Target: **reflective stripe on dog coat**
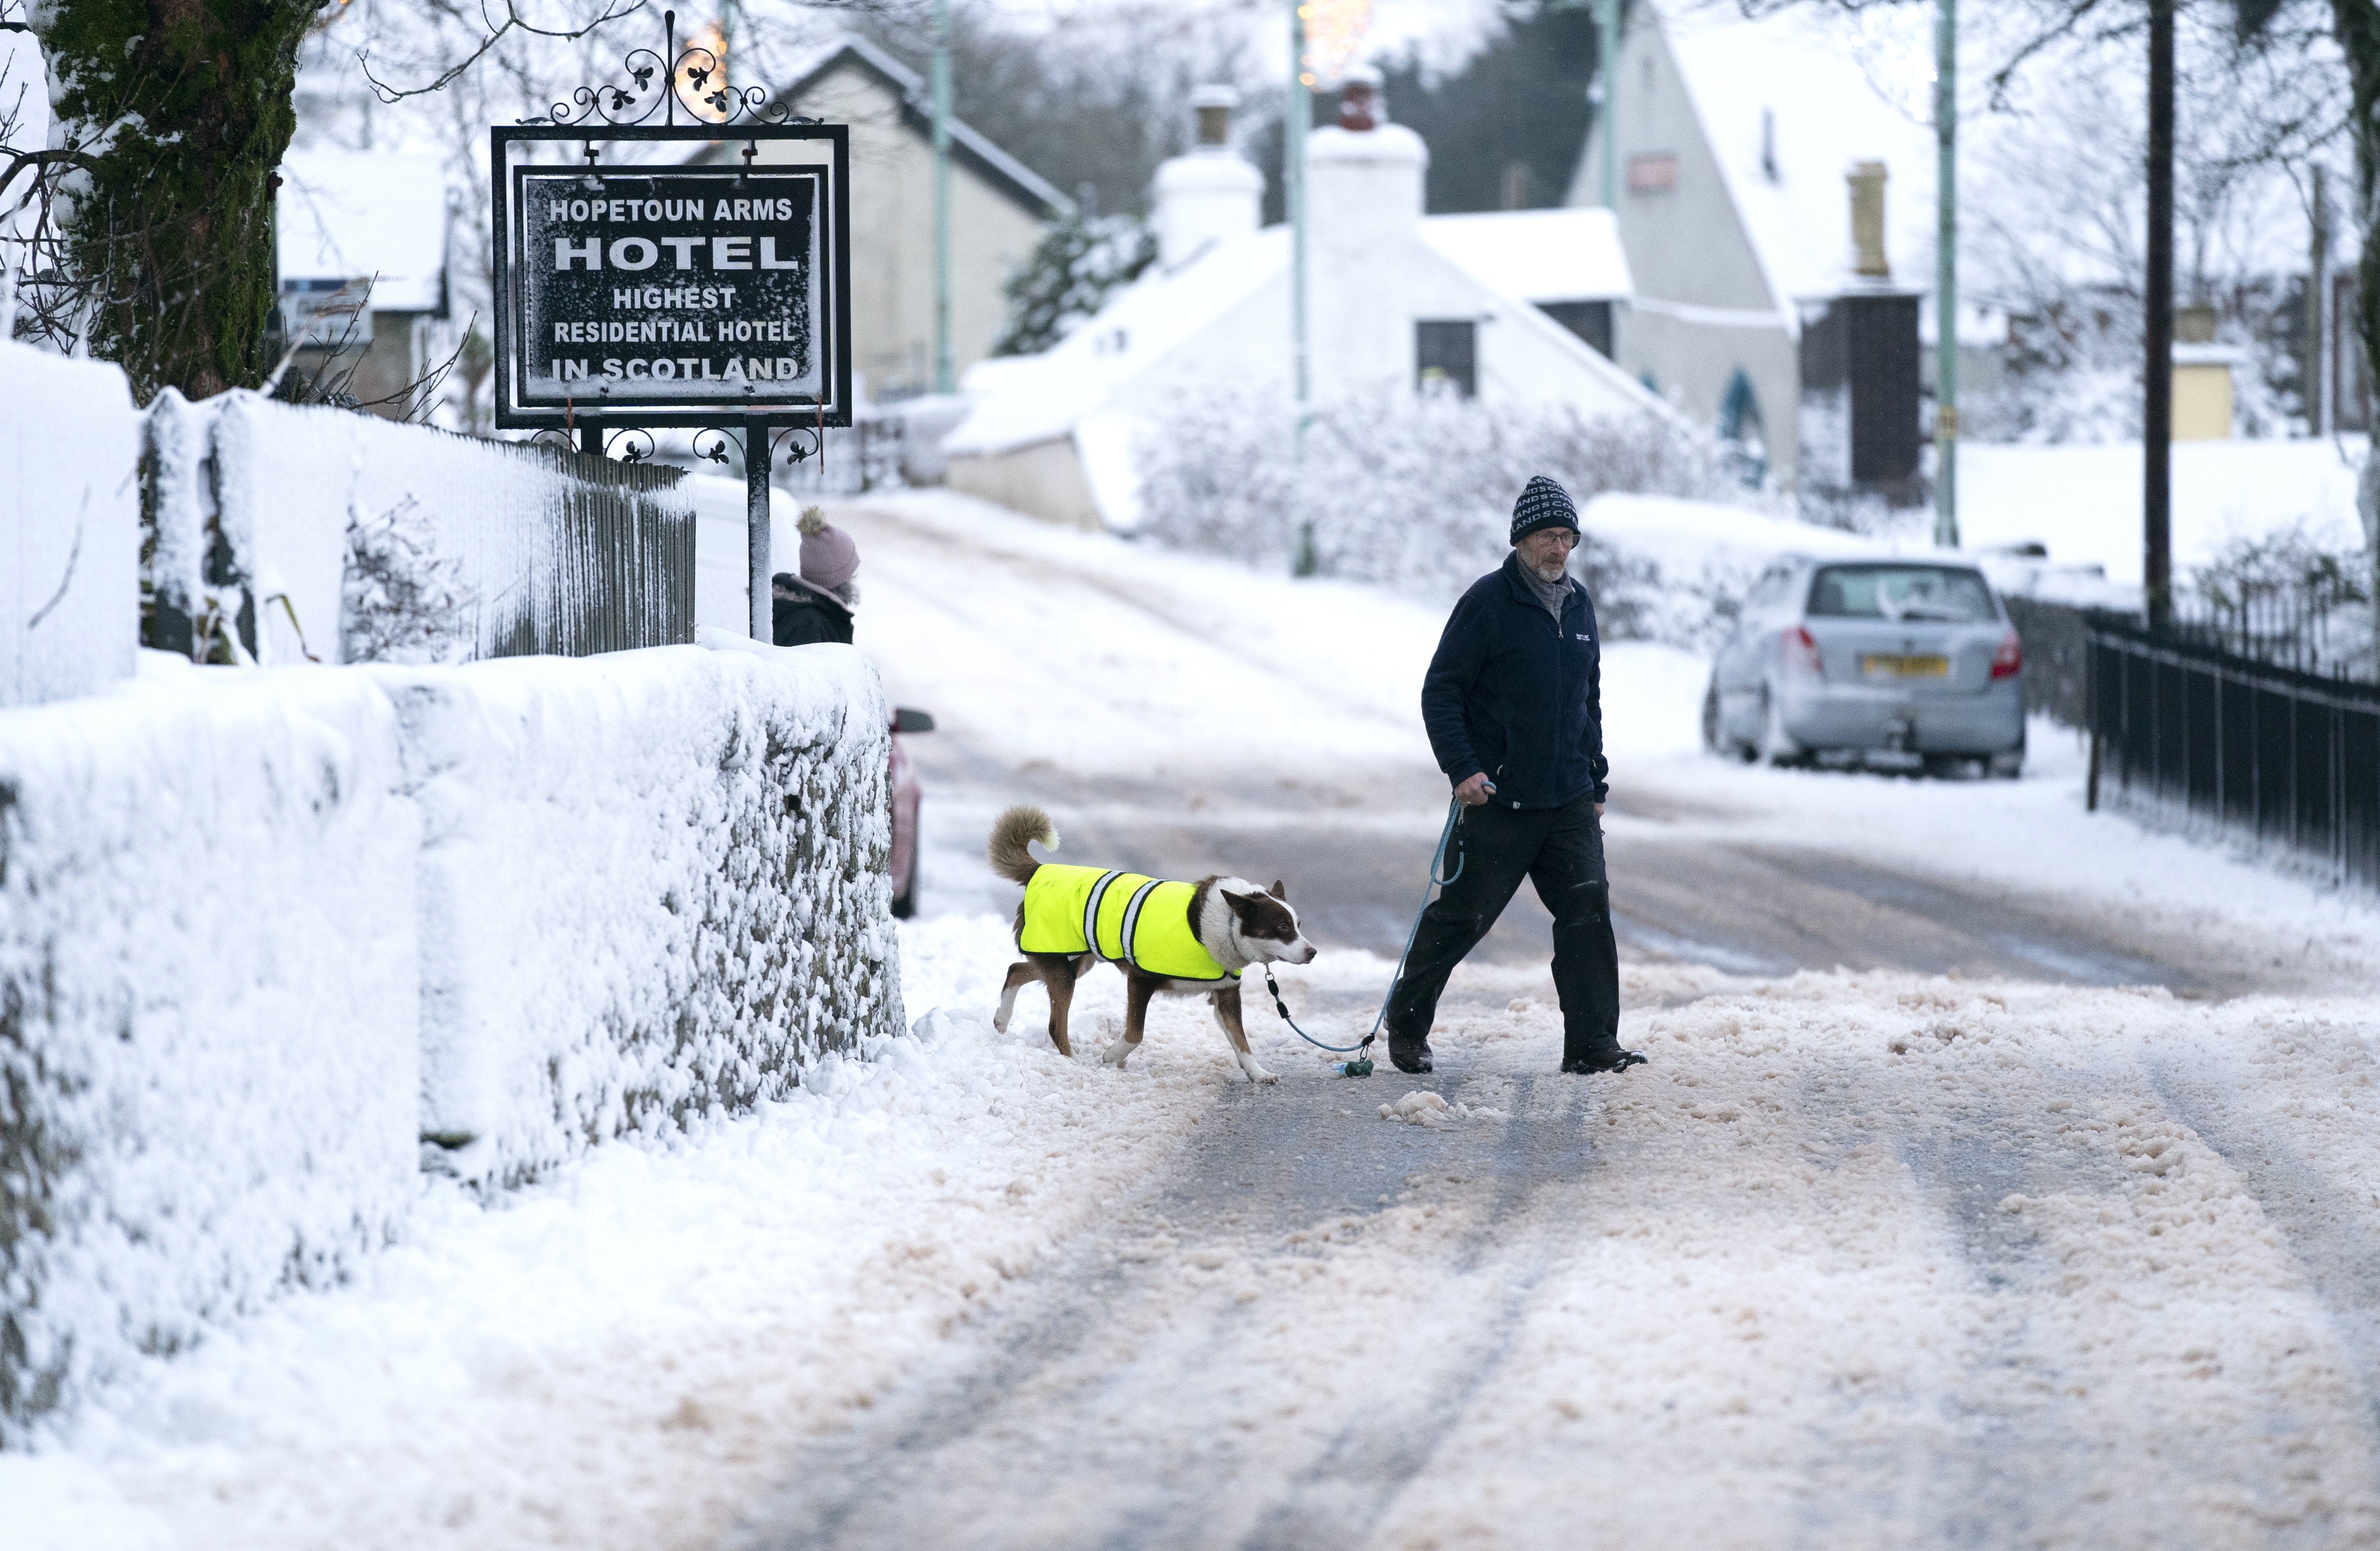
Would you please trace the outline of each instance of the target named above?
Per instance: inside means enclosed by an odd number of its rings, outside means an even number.
[[[1220,981],[1237,978],[1236,971],[1225,971],[1199,942],[1188,920],[1196,885],[1094,868],[1043,863],[1026,885],[1019,947],[1025,952],[1077,954],[1089,949],[1109,961],[1127,961],[1148,973],[1184,980]]]

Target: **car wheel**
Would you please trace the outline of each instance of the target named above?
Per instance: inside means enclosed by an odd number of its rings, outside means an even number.
[[[1923,766],[1925,775],[1934,779],[1955,779],[1964,775],[1969,762],[1967,756],[1938,754],[1925,755]]]
[[[918,849],[913,838],[912,851],[905,875],[895,893],[891,907],[891,913],[895,919],[906,920],[915,917],[917,904],[919,864]]]
[[[1996,778],[2014,780],[2021,778],[2025,751],[2021,745],[2018,749],[1992,756],[1988,764],[1989,774]]]
[[[1755,757],[1771,765],[1782,767],[1801,763],[1806,753],[1784,730],[1780,712],[1770,690],[1764,685],[1761,700],[1761,733]]]

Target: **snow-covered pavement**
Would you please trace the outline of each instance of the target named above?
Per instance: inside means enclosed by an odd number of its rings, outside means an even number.
[[[928,912],[901,934],[912,1036],[821,1073],[797,1101],[655,1151],[618,1145],[489,1208],[433,1181],[410,1234],[343,1288],[291,1295],[198,1349],[159,1362],[41,1453],[0,1458],[0,1547],[1062,1546],[2343,1546],[2380,1542],[2380,1091],[2374,1086],[2380,914],[2119,817],[2082,812],[2076,763],[2036,735],[2037,775],[2018,784],[1915,783],[1742,769],[1689,751],[1699,664],[1651,647],[1611,652],[1615,897],[1643,893],[1622,1036],[1653,1060],[1621,1081],[1556,1076],[1558,1013],[1525,922],[1453,983],[1433,1077],[1342,1080],[1257,1007],[1249,1026],[1279,1087],[1247,1088],[1196,1004],[1161,1001],[1129,1071],[1049,1051],[1032,990],[1008,1036],[989,1030],[1012,903],[974,858],[998,800],[1050,800],[1074,859],[1281,869],[1303,901],[1300,863],[1400,904],[1339,914],[1338,948],[1281,981],[1316,1032],[1367,1023],[1435,834],[1444,788],[1418,744],[1413,694],[1439,613],[1355,588],[1295,583],[1023,523],[941,496],[861,515],[863,634],[897,701],[928,706]],[[1832,934],[1792,925],[1813,899],[1877,912]],[[1121,979],[1087,980],[1076,1018],[1121,1020]],[[2112,986],[2115,955],[2192,993]],[[1920,932],[1950,975],[1829,965],[1915,961]]]

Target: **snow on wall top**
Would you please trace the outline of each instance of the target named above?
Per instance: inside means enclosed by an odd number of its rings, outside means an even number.
[[[376,279],[370,302],[375,311],[431,311],[440,307],[445,262],[447,216],[443,170],[436,157],[381,153],[293,151],[284,159],[277,209],[282,281]]]
[[[1672,2],[1659,18],[1679,72],[1781,313],[1792,319],[1797,299],[1837,294],[1852,282],[1850,202],[1845,176],[1854,161],[1879,160],[1887,165],[1886,240],[1894,283],[1929,289],[1933,269],[1937,147],[1931,122],[1930,8],[1873,9],[1847,18],[1791,11],[1748,22],[1735,10]]]
[[[1618,299],[1633,295],[1633,279],[1612,211],[1601,208],[1576,207],[1432,216],[1422,222],[1422,237],[1435,250],[1496,290],[1532,303]]]
[[[0,705],[28,704],[92,693],[132,671],[140,629],[140,514],[136,470],[141,423],[123,372],[114,364],[67,360],[18,344],[0,340]]]

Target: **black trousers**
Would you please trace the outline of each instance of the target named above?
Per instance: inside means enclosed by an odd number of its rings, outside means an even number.
[[[1557,810],[1517,812],[1490,805],[1464,809],[1445,866],[1451,868],[1459,847],[1461,872],[1426,910],[1385,1021],[1394,1049],[1427,1038],[1439,999],[1453,969],[1491,929],[1525,875],[1554,919],[1552,971],[1564,1020],[1564,1059],[1606,1057],[1616,1049],[1620,1006],[1618,966],[1600,824],[1590,795]]]

